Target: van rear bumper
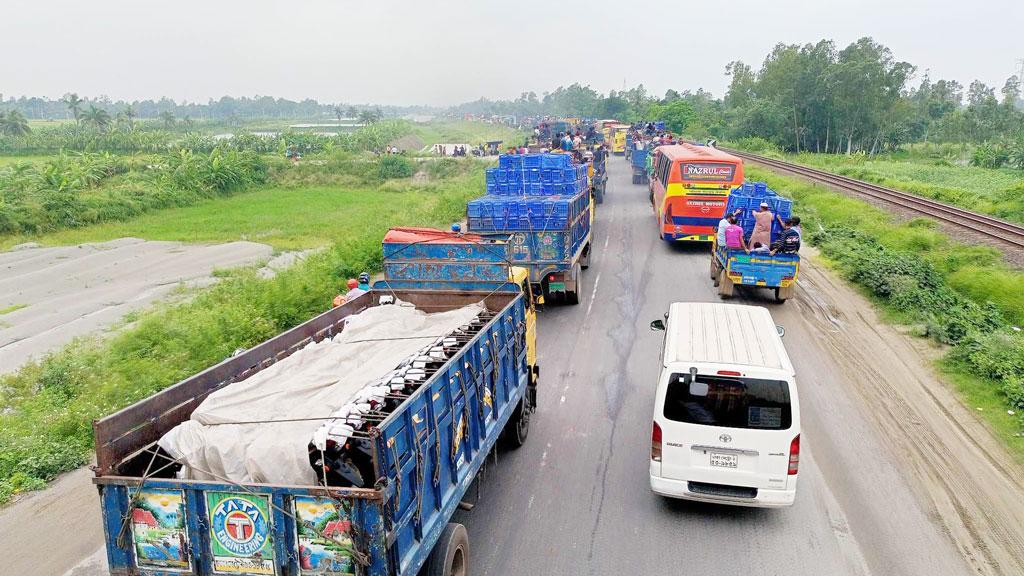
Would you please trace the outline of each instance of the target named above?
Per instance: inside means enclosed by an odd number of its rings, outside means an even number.
[[[650,479],[650,485],[653,492],[662,496],[695,501],[751,507],[784,507],[791,506],[795,500],[795,490],[758,489],[757,494],[754,498],[740,498],[691,492],[688,481],[668,479],[651,474]]]

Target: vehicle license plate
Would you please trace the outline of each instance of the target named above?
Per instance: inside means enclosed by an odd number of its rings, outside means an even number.
[[[738,455],[732,454],[728,454],[710,453],[710,465],[713,467],[738,468]]]

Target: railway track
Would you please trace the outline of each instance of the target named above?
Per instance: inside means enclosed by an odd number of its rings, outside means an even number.
[[[973,212],[930,199],[825,171],[754,154],[732,150],[725,151],[749,161],[830,185],[857,194],[885,201],[959,227],[964,228],[985,236],[1019,248],[1024,248],[1024,226],[1019,225],[986,215]]]

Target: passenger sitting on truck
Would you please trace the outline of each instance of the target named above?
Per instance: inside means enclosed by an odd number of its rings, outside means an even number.
[[[358,282],[354,279],[348,279],[347,285],[349,292],[345,294],[338,294],[333,300],[333,307],[337,307],[343,304],[346,300],[349,294],[354,290],[358,289]]]
[[[719,246],[725,246],[726,244],[725,231],[730,224],[729,216],[733,216],[735,218],[741,211],[741,209],[736,209],[731,215],[726,213],[718,223],[716,241]]]
[[[370,291],[370,284],[369,286],[370,277],[367,272],[361,272],[358,277],[358,284],[357,288],[364,291]]]
[[[729,223],[725,230],[725,244],[728,249],[740,249],[750,252],[744,239],[744,232],[742,227],[736,224],[736,215],[729,215],[727,219]]]
[[[783,230],[778,240],[772,244],[770,253],[773,255],[777,253],[794,254],[799,251],[801,243],[800,235],[794,227],[794,218],[788,218],[783,223]]]
[[[769,254],[770,252],[769,247],[762,244],[758,242],[753,244],[750,250],[750,254]]]

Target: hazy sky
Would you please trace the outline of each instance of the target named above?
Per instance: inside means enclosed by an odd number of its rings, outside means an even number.
[[[129,100],[162,97],[200,101],[223,95],[269,95],[298,99],[310,97],[327,102],[445,105],[483,97],[506,98],[531,90],[541,94],[561,84],[584,83],[602,92],[642,83],[654,94],[703,87],[721,96],[727,84],[725,63],[738,59],[757,66],[776,43],[805,43],[831,37],[841,47],[867,34],[891,48],[897,58],[931,71],[932,78],[953,78],[966,85],[976,77],[998,89],[1024,58],[1024,0],[980,0],[953,3],[932,0],[706,1],[667,0],[493,1],[402,0],[363,2],[340,0],[182,0],[163,2],[132,0],[3,0],[0,13],[0,94],[59,96],[67,92]]]

